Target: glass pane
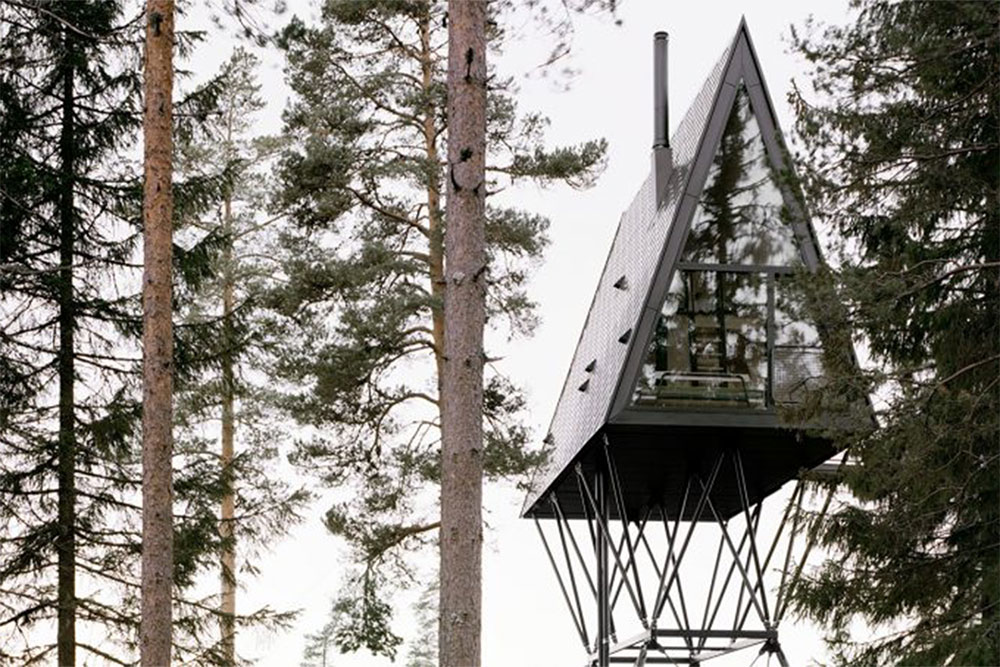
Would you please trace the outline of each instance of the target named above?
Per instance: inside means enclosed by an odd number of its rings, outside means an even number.
[[[685,278],[680,271],[675,273],[654,330],[653,339],[647,352],[633,396],[633,402],[638,405],[655,405],[659,404],[658,393],[662,385],[661,379],[666,375],[690,372],[690,359],[687,336],[689,325],[689,310],[687,306],[688,292]]]
[[[723,133],[719,148],[711,166],[699,204],[694,216],[682,260],[687,262],[786,266],[801,264],[800,254],[791,224],[785,219],[782,196],[775,183],[775,176],[767,158],[764,143],[745,88],[741,85]]]
[[[723,273],[727,308],[725,320],[726,342],[726,356],[723,370],[730,376],[740,376],[748,404],[762,407],[765,402],[767,378],[767,303],[766,275],[749,273]]]
[[[708,405],[738,407],[764,407],[767,379],[767,301],[766,278],[763,274],[710,272],[706,271],[678,271],[675,275],[657,323],[633,397],[635,406],[658,407],[689,405]]]
[[[784,278],[779,277],[776,281],[775,294],[775,326],[774,377],[773,393],[776,402],[793,403],[802,401],[806,392],[819,386],[824,375],[822,361],[823,352],[818,331],[807,314],[804,300],[792,277]]]

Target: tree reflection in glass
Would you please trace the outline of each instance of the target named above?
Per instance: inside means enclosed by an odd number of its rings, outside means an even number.
[[[775,331],[773,395],[776,402],[793,403],[803,400],[805,391],[817,388],[823,377],[822,352],[819,333],[807,315],[804,299],[792,276],[779,276],[776,282],[775,295]]]
[[[746,89],[741,85],[723,133],[719,147],[710,169],[699,205],[694,216],[682,261],[704,263],[797,266],[801,261],[793,230],[784,213],[783,199],[775,180]]]
[[[802,399],[803,391],[814,385],[822,375],[822,357],[818,333],[805,316],[801,302],[791,289],[790,269],[803,266],[799,245],[785,209],[746,89],[741,85],[724,129],[680,259],[683,268],[676,269],[632,396],[634,407],[665,408],[708,406],[757,409]],[[772,340],[768,339],[768,286],[772,280],[775,288]]]
[[[678,271],[675,276],[656,327],[633,398],[635,404],[641,406],[659,406],[709,402],[714,405],[762,407],[766,404],[767,378],[767,303],[766,276],[754,273],[729,273],[706,271]]]

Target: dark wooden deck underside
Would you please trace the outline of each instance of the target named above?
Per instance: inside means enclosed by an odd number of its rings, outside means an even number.
[[[800,431],[772,426],[767,427],[719,425],[610,424],[588,442],[577,458],[587,479],[592,479],[598,462],[603,460],[604,434],[618,474],[629,520],[641,519],[649,508],[654,508],[651,518],[660,518],[656,508],[661,507],[672,520],[680,513],[686,485],[690,478],[692,486],[684,512],[683,520],[695,520],[694,512],[700,492],[698,477],[706,482],[721,452],[738,452],[742,461],[750,504],[768,496],[801,473],[822,463],[836,453],[829,441]],[[742,512],[733,456],[725,456],[710,496],[717,513],[724,519]],[[581,519],[586,517],[575,472],[571,464],[552,486],[567,519]],[[543,496],[526,514],[548,519],[556,516],[547,496]],[[715,521],[712,511],[706,506],[698,520]],[[612,501],[611,515],[617,519],[618,513]]]

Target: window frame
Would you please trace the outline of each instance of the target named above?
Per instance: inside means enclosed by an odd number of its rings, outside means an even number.
[[[708,401],[697,409],[730,410],[748,414],[774,411],[780,405],[794,403],[790,401],[775,401],[775,351],[777,346],[776,299],[777,283],[779,279],[791,276],[805,268],[804,266],[791,266],[678,262],[668,284],[673,284],[677,273],[705,272],[714,273],[716,285],[720,279],[719,274],[730,273],[757,274],[765,278],[766,300],[765,328],[766,334],[766,378],[764,384],[764,400],[763,405],[712,407]],[[668,406],[640,405],[634,400],[641,374],[632,389],[632,393],[627,408],[645,412],[668,411],[675,409],[689,411],[690,405]],[[683,289],[687,292],[689,285],[686,278],[682,278]],[[676,316],[676,313],[665,317],[661,308],[656,318]],[[643,359],[649,359],[650,350],[648,344]],[[716,308],[726,309],[726,304],[717,304]],[[821,350],[823,345],[809,346]],[[653,328],[658,326],[659,318]]]

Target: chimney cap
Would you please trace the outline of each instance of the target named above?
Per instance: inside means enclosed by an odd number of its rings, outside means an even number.
[[[664,31],[658,31],[654,33],[654,39],[667,39],[670,37],[669,36],[668,32]]]

